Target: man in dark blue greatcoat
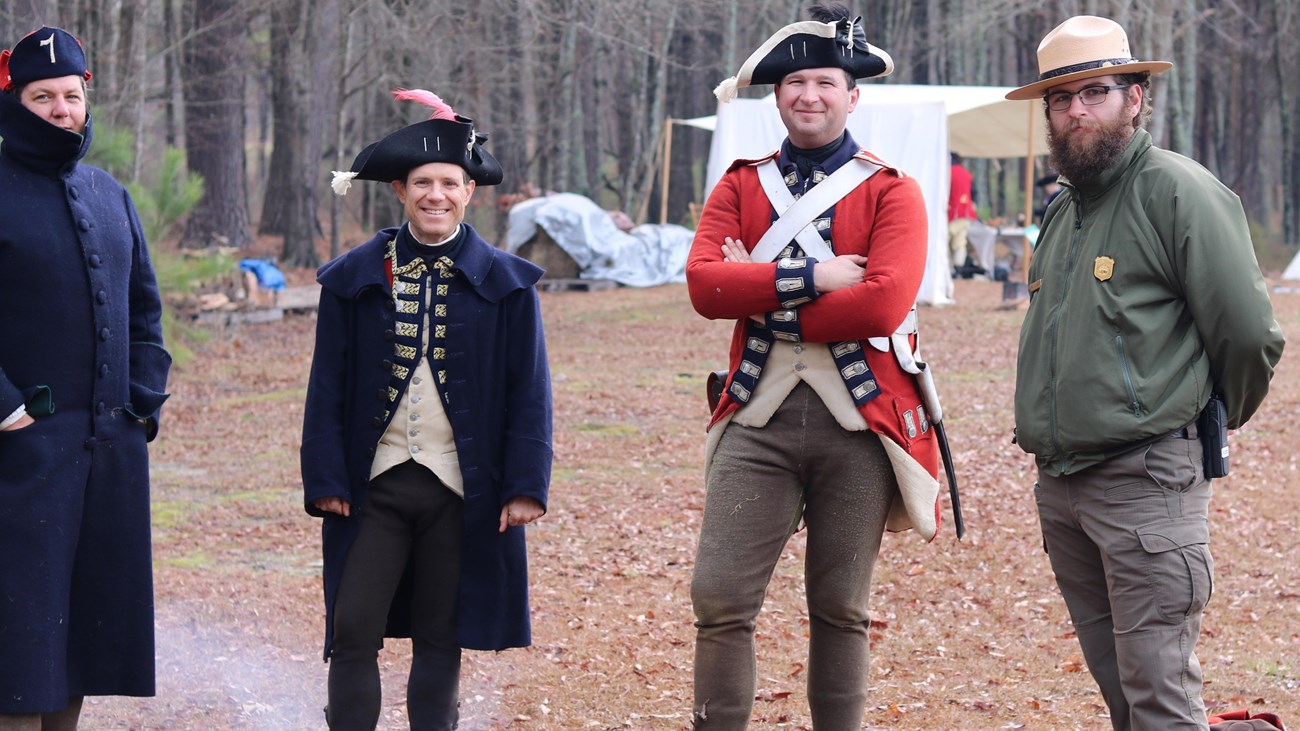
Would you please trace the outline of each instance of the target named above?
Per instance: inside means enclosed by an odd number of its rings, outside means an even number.
[[[524,526],[545,513],[551,463],[551,393],[536,283],[542,270],[487,243],[462,219],[476,186],[499,184],[503,174],[471,123],[427,91],[397,91],[398,98],[419,101],[435,109],[433,118],[402,128],[362,150],[348,172],[336,173],[335,191],[343,194],[353,178],[389,183],[403,206],[406,220],[322,267],[319,319],[304,422],[302,470],[306,511],[323,519],[326,658],[330,661],[327,719],[333,731],[374,731],[381,710],[381,690],[377,659],[384,637],[411,637],[413,656],[407,691],[408,718],[413,731],[449,731],[456,728],[461,649],[498,650],[531,644]]]
[[[132,201],[123,187],[104,171],[80,162],[93,139],[85,82],[91,78],[79,41],[63,29],[43,27],[0,55],[0,342],[0,731],[75,730],[84,695],[153,696],[155,679],[147,442],[155,435],[171,359],[162,345],[160,300],[146,244]]]

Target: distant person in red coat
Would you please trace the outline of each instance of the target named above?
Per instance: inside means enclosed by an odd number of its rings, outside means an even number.
[[[914,528],[928,541],[937,531],[938,447],[915,380],[899,363],[915,349],[914,305],[926,262],[926,208],[917,181],[859,147],[845,129],[859,96],[856,79],[886,76],[894,67],[888,54],[867,43],[860,19],[837,5],[811,8],[812,20],[783,27],[714,92],[726,102],[743,86],[774,83],[777,107],[789,135],[779,150],[762,159],[735,161],[707,200],[685,269],[692,305],[707,319],[735,320],[727,381],[709,427],[705,509],[691,591],[697,626],[693,717],[696,728],[723,731],[744,730],[750,721],[756,684],[754,632],[769,580],[786,543],[801,522],[808,526],[805,583],[809,612],[808,700],[817,730],[860,730],[867,696],[869,597],[873,569],[884,530]]]
[[[948,227],[951,262],[954,267],[962,266],[968,255],[968,240],[967,233],[972,223],[979,218],[973,201],[972,176],[965,167],[959,154],[952,152],[950,156],[951,163],[950,184],[950,192],[948,206]]]

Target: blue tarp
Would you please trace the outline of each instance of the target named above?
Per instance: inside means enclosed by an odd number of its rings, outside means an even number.
[[[273,290],[281,290],[285,288],[286,282],[283,273],[273,262],[261,259],[245,258],[239,262],[240,270],[254,273],[259,286],[264,289]]]

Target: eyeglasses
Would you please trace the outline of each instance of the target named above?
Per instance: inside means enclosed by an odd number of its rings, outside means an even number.
[[[1075,92],[1058,91],[1046,94],[1044,98],[1050,111],[1061,112],[1068,111],[1072,104],[1074,96],[1078,95],[1083,105],[1097,105],[1103,102],[1110,91],[1128,88],[1131,84],[1118,84],[1106,86],[1087,86]]]

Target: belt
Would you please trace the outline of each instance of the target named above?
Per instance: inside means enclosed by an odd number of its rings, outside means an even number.
[[[1186,426],[1170,433],[1166,438],[1175,439],[1197,439],[1199,436],[1196,423],[1194,422]]]

